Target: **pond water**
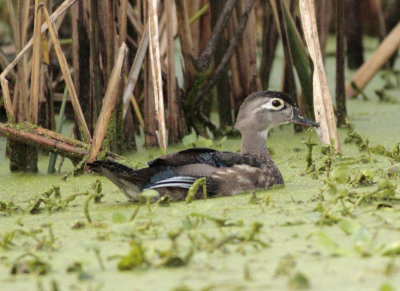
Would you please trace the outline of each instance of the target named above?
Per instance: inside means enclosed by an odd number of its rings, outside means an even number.
[[[26,209],[38,195],[54,186],[59,186],[62,201],[71,194],[87,192],[98,178],[101,182],[103,197],[100,203],[89,202],[90,224],[83,209],[87,195],[77,196],[64,210],[53,208],[49,212],[43,204],[38,214],[28,214],[14,210],[0,212],[0,290],[281,290],[292,289],[331,290],[379,290],[385,284],[394,288],[400,286],[400,267],[395,254],[400,254],[400,205],[393,199],[388,201],[372,200],[357,207],[331,200],[343,193],[330,194],[324,191],[322,201],[320,193],[327,173],[322,171],[317,180],[312,174],[305,175],[307,147],[304,143],[310,137],[310,132],[294,134],[291,125],[272,130],[268,143],[274,152],[273,156],[286,181],[286,187],[257,192],[256,197],[246,193],[237,196],[195,201],[189,204],[182,202],[161,205],[141,206],[133,220],[128,221],[138,208],[138,204],[129,203],[124,196],[113,184],[102,177],[87,175],[68,178],[65,182],[60,178],[73,168],[66,160],[61,174],[46,175],[48,157],[41,157],[39,165],[41,173],[34,175],[10,174],[7,160],[0,154],[0,201]],[[348,102],[350,121],[364,140],[368,137],[370,148],[380,144],[391,150],[400,140],[399,131],[400,127],[399,104],[379,102],[372,90],[382,87],[383,81],[378,75],[365,92],[371,97],[369,101],[353,100]],[[365,170],[373,172],[372,185],[359,188],[343,184],[336,187],[348,190],[347,195],[361,195],[375,192],[380,178],[386,177],[389,169],[400,166],[387,157],[373,153],[370,162],[360,162],[360,154],[355,144],[344,144],[348,129],[339,129],[343,150],[343,157],[332,157],[332,176],[346,162],[352,179]],[[158,155],[160,151],[142,149],[127,156],[130,160],[141,163]],[[240,149],[240,140],[230,138],[220,145],[215,141],[216,149],[235,151]],[[318,144],[314,149],[314,160],[318,168],[324,165],[325,157],[320,154],[321,146],[315,134],[311,133],[313,141]],[[131,264],[139,264],[134,270],[122,271],[117,267],[131,258]],[[399,184],[398,174],[389,178],[392,184]],[[0,138],[0,153],[4,152],[5,140]],[[329,80],[333,81],[334,69],[327,72]],[[328,67],[332,67],[333,58],[327,58]],[[170,153],[183,147],[170,147]],[[388,92],[398,97],[397,89]],[[395,189],[396,198],[400,190]]]

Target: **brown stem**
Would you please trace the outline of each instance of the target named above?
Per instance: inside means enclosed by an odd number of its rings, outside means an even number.
[[[169,143],[177,143],[182,138],[184,133],[182,123],[182,118],[179,106],[177,95],[177,88],[175,72],[175,58],[174,33],[172,25],[167,25],[167,32],[168,44],[167,51],[168,63],[167,82],[168,104],[168,139]],[[171,24],[174,18],[173,9],[173,0],[165,0],[167,22]]]
[[[345,49],[344,26],[344,0],[337,0],[336,5],[336,92],[337,114],[337,127],[344,125],[347,113],[346,110],[345,82]]]
[[[194,103],[197,108],[205,97],[210,88],[214,86],[218,77],[225,67],[229,62],[237,47],[239,43],[241,37],[246,26],[248,18],[255,2],[255,0],[250,0],[247,4],[246,9],[244,13],[241,17],[239,24],[236,29],[234,36],[231,40],[228,48],[225,54],[220,63],[208,81],[201,89],[199,95]]]
[[[221,129],[232,125],[231,105],[230,98],[230,88],[228,70],[226,66],[216,81],[217,96],[219,119]],[[224,2],[217,0],[210,0],[211,17],[211,21],[214,28],[217,25],[221,14],[224,7]],[[226,51],[227,45],[227,41],[223,34],[219,39],[215,50],[214,59],[214,64],[219,64],[221,61]]]
[[[279,28],[279,32],[282,40],[284,52],[285,60],[285,72],[284,85],[284,89],[290,96],[296,100],[296,88],[294,72],[293,68],[293,60],[289,40],[285,18],[283,12],[282,4],[281,0],[271,0],[271,5],[273,8],[276,23]]]
[[[213,29],[211,36],[208,41],[201,55],[197,59],[193,60],[194,65],[197,70],[201,72],[206,70],[209,66],[212,57],[217,47],[220,38],[228,22],[229,18],[232,13],[233,9],[237,5],[238,0],[228,0],[219,16],[217,21]]]
[[[196,72],[192,62],[193,56],[193,44],[190,27],[187,6],[186,0],[175,0],[178,24],[178,32],[182,50],[182,54],[184,59],[185,67],[185,87],[189,87],[194,79]]]
[[[262,45],[262,55],[259,73],[261,80],[263,89],[266,90],[269,88],[270,73],[272,69],[272,66],[279,38],[279,34],[276,25],[274,21],[272,12],[268,11],[267,4],[267,0],[264,0],[263,3],[264,8],[263,11],[263,22]]]
[[[93,132],[95,127],[96,121],[101,109],[101,104],[103,96],[102,91],[102,73],[100,67],[100,62],[99,58],[100,54],[100,28],[99,1],[95,0],[90,0],[90,16],[89,14],[90,36],[89,40],[90,42],[90,48],[89,75],[89,96],[87,104],[87,115],[89,118],[91,131]]]
[[[351,1],[345,1],[346,20],[345,25],[345,29],[347,45],[347,64],[350,69],[356,69],[360,67],[364,62],[363,50],[364,51],[362,40],[362,26],[361,19],[359,16],[362,7],[361,4],[361,0],[353,0]]]
[[[111,74],[109,82],[105,96],[102,108],[95,130],[93,137],[93,141],[92,148],[90,153],[89,162],[93,162],[97,156],[102,146],[107,130],[112,113],[115,108],[116,103],[119,96],[117,93],[119,88],[121,73],[122,68],[124,59],[127,52],[127,46],[123,42],[119,50],[118,57],[116,61],[115,66]]]

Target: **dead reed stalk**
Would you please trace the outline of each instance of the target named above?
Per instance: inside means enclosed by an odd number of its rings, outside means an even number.
[[[6,76],[11,69],[15,67],[15,66],[33,45],[33,38],[31,38],[26,44],[23,48],[5,70],[1,73],[0,77]],[[50,17],[51,22],[53,22],[66,12],[70,7],[78,1],[79,0],[65,0],[52,14]],[[41,33],[44,33],[48,28],[48,24],[46,21],[41,27]]]
[[[54,47],[60,66],[69,94],[76,118],[79,125],[79,128],[86,142],[91,142],[91,137],[90,132],[86,123],[78,98],[68,66],[65,56],[61,48],[58,37],[58,34],[53,25],[46,7],[42,6],[45,18],[48,25],[50,34]]]
[[[159,145],[162,151],[165,153],[167,149],[166,134],[163,97],[163,92],[161,70],[160,49],[159,45],[158,22],[158,7],[157,0],[150,0],[148,5],[149,11],[148,15],[149,19],[150,45],[150,59],[152,76],[154,91],[155,108],[156,116],[158,123],[158,129],[156,133]]]
[[[119,50],[117,58],[108,83],[107,90],[105,94],[103,104],[96,126],[93,137],[92,147],[89,155],[88,162],[93,162],[96,158],[102,146],[107,130],[111,116],[117,102],[118,96],[117,91],[118,93],[121,77],[121,73],[124,59],[126,55],[127,51],[127,46],[123,42]]]
[[[133,63],[130,70],[127,83],[123,95],[124,109],[123,115],[125,119],[127,111],[129,107],[129,101],[133,98],[132,95],[134,89],[146,54],[148,48],[149,42],[149,26],[146,22],[142,36],[139,43],[138,49],[135,56]]]
[[[40,29],[42,22],[42,10],[39,6],[43,4],[43,0],[35,0],[34,23],[33,48],[32,62],[31,77],[31,85],[30,108],[30,116],[29,121],[35,124],[38,124],[39,105],[40,91],[40,74],[42,54],[42,37]]]
[[[166,10],[166,16],[168,25],[167,26],[167,57],[168,61],[167,82],[168,104],[168,139],[169,143],[177,143],[183,135],[182,128],[182,121],[181,117],[180,110],[177,98],[177,86],[175,68],[175,59],[174,28],[173,24],[174,22],[174,16],[176,16],[174,9],[174,0],[165,0]]]
[[[320,128],[318,132],[322,142],[328,145],[333,141],[337,152],[341,151],[335,120],[331,98],[327,83],[320,46],[315,15],[315,9],[314,0],[300,0],[300,7],[301,17],[304,34],[311,58],[312,58],[314,65],[314,74],[313,78],[314,92],[314,111],[317,122],[320,122]]]

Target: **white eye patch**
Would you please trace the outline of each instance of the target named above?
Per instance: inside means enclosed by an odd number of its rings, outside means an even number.
[[[278,110],[282,109],[284,106],[284,102],[283,100],[278,98],[273,98],[275,99],[272,99],[268,102],[262,105],[261,106],[262,109],[275,110],[275,111]]]

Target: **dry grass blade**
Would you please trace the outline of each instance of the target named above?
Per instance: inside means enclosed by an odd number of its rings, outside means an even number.
[[[139,121],[139,122],[143,129],[145,125],[144,124],[144,120],[142,115],[138,104],[134,96],[132,96],[132,98],[130,100]]]
[[[68,66],[65,56],[62,51],[61,45],[60,45],[57,33],[51,20],[48,12],[46,6],[41,6],[43,10],[46,21],[49,27],[49,31],[60,66],[69,94],[76,118],[79,125],[80,130],[86,142],[91,142],[91,136],[83,114],[78,98]]]
[[[102,146],[112,112],[115,106],[118,96],[118,92],[119,86],[121,79],[121,73],[123,62],[127,52],[127,47],[125,43],[122,43],[118,53],[118,56],[113,69],[111,75],[104,98],[103,104],[94,133],[92,146],[90,154],[88,161],[93,162],[96,158]]]
[[[120,11],[121,17],[119,25],[119,45],[120,45],[124,42],[126,42],[127,30],[127,6],[128,0],[122,0],[120,4]]]
[[[31,5],[30,0],[25,0],[27,1],[21,1],[23,2],[21,10],[20,18],[21,24],[21,43],[23,43],[23,45],[26,41],[28,31],[29,21],[30,3]]]
[[[11,0],[7,0],[7,4],[9,20],[11,24],[12,32],[15,44],[16,44],[16,49],[18,49],[18,47],[20,44],[20,31],[17,19],[15,12],[13,3]]]
[[[340,147],[331,98],[327,83],[323,62],[318,35],[315,13],[315,9],[314,0],[300,0],[300,7],[302,24],[305,37],[309,52],[314,64],[313,87],[314,105],[315,117],[318,122],[320,122],[320,128],[318,132],[322,142],[329,145],[333,139],[335,149],[340,153]]]
[[[127,111],[129,102],[132,97],[132,93],[135,87],[145,56],[148,48],[149,42],[149,29],[148,23],[145,27],[145,31],[140,41],[138,49],[133,63],[131,67],[129,75],[127,84],[125,88],[123,97],[124,107],[124,111],[123,115],[125,119]]]
[[[8,83],[7,79],[3,76],[0,76],[0,81],[3,93],[4,102],[4,106],[6,110],[7,118],[9,122],[14,122],[15,118],[13,107],[13,105],[11,99]]]
[[[346,94],[347,98],[354,98],[358,94],[351,85],[354,82],[358,88],[363,89],[368,83],[372,78],[379,70],[389,59],[398,48],[400,44],[400,23],[398,23],[394,29],[390,32],[378,48],[372,55],[369,60],[365,62],[352,78],[351,82],[347,85],[346,90]]]
[[[39,100],[40,94],[40,78],[41,58],[42,54],[41,43],[41,31],[40,31],[42,20],[42,11],[39,7],[43,2],[43,0],[36,0],[35,3],[34,33],[33,38],[33,54],[32,58],[31,81],[31,85],[30,108],[30,116],[29,120],[36,125],[38,122]]]
[[[164,114],[163,91],[162,85],[161,66],[159,40],[158,31],[157,0],[150,0],[149,3],[149,20],[150,42],[150,51],[151,69],[153,81],[155,104],[156,115],[158,123],[158,129],[156,132],[159,145],[162,150],[166,153],[166,137],[165,118]]]
[[[9,65],[1,74],[0,77],[5,77],[8,73],[21,59],[32,46],[33,44],[33,38],[31,38],[21,51],[19,53],[16,57]],[[79,0],[67,0],[63,2],[51,16],[50,18],[52,22],[65,13],[67,9],[77,2]],[[44,33],[48,28],[48,23],[44,23],[41,27],[41,32]]]

